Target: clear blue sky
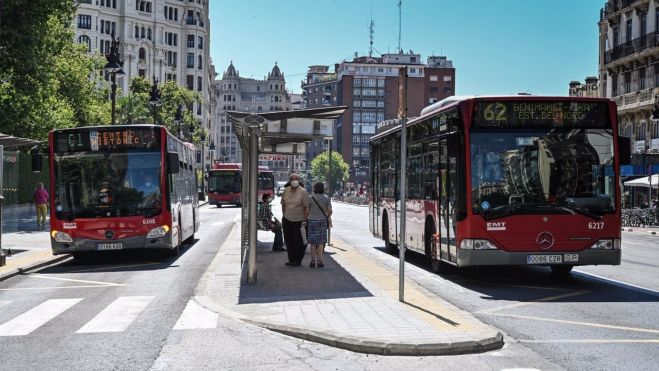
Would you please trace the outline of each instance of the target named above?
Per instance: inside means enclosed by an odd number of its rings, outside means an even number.
[[[428,55],[444,55],[453,61],[456,72],[456,93],[460,95],[477,94],[513,94],[524,91],[539,95],[566,95],[570,80],[583,80],[587,76],[597,76],[598,28],[599,12],[605,0],[403,0],[402,48],[421,54],[424,61]],[[287,78],[287,87],[298,93],[308,66],[316,64],[331,65],[352,58],[355,52],[364,55],[368,53],[371,10],[375,24],[374,55],[395,51],[398,43],[398,0],[210,0],[211,35],[211,57],[220,76],[232,60],[242,76],[262,79],[272,68],[276,60]]]

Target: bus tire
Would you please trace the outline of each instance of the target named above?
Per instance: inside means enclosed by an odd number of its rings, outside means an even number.
[[[168,251],[168,255],[174,257],[178,256],[179,255],[182,243],[182,238],[181,221],[180,214],[178,217],[178,227],[177,225],[178,231],[177,244],[170,250]]]
[[[385,250],[389,253],[393,253],[391,254],[398,252],[398,250],[397,245],[393,244],[389,241],[388,215],[384,213],[382,232],[383,239],[385,244]]]
[[[222,205],[218,203],[217,205],[216,203],[216,206],[217,208],[221,208],[222,206]]]
[[[550,267],[552,271],[553,274],[560,275],[569,275],[573,268],[573,265],[551,265]]]
[[[438,257],[433,259],[432,252],[432,241],[433,233],[435,229],[435,225],[432,219],[428,218],[426,221],[426,226],[424,235],[425,237],[425,254],[427,258],[430,267],[433,273],[441,273],[443,266],[442,262]]]
[[[88,253],[84,252],[73,252],[72,255],[74,260],[79,263],[84,263],[89,261],[90,256]]]
[[[192,226],[193,232],[191,236],[186,239],[185,242],[190,244],[191,246],[194,242],[195,238],[195,232],[196,222],[194,214],[194,210],[193,209],[193,213]]]

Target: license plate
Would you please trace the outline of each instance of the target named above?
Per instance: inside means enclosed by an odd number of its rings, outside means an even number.
[[[571,263],[578,262],[579,260],[579,254],[565,254],[564,257],[564,262],[567,263]]]
[[[123,244],[121,243],[99,243],[101,244],[97,244],[97,250],[101,251],[102,250],[119,250],[123,248]]]
[[[562,263],[563,261],[563,256],[561,255],[528,255],[527,258],[527,264],[541,264]]]

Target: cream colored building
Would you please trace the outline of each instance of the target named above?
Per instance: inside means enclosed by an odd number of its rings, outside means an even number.
[[[585,78],[585,84],[578,81],[571,81],[569,85],[569,96],[574,97],[599,97],[598,78],[594,76],[590,76]]]
[[[609,0],[600,11],[599,32],[599,91],[601,96],[611,98],[617,103],[618,109],[620,133],[632,139],[632,152],[643,153],[651,150],[659,151],[659,125],[651,119],[652,108],[659,98],[659,24],[659,3],[655,0]]]

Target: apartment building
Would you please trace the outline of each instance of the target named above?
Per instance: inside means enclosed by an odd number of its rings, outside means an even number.
[[[584,84],[579,81],[571,81],[569,84],[569,88],[568,92],[569,96],[574,97],[599,97],[598,82],[598,78],[595,76],[587,76]]]

